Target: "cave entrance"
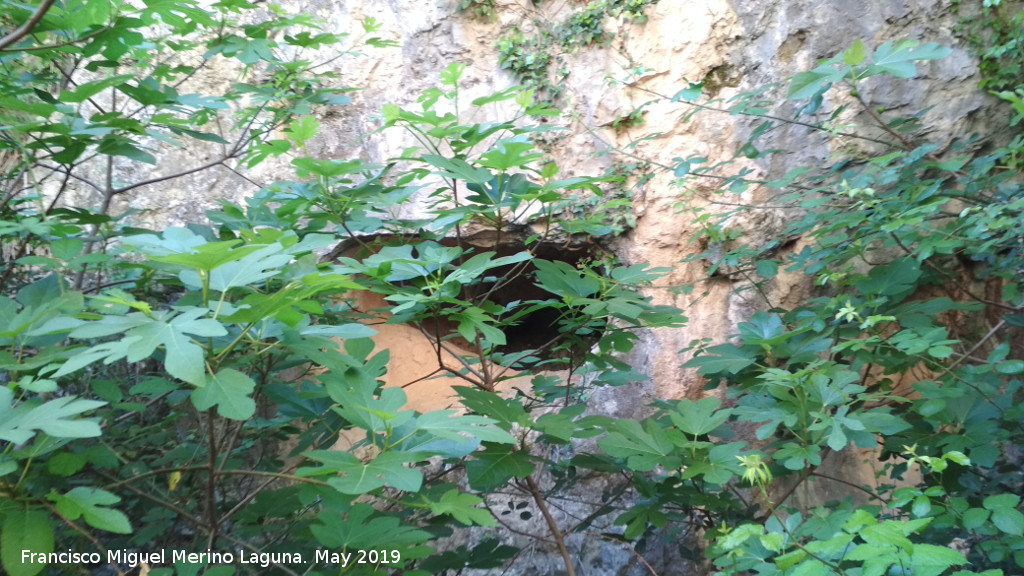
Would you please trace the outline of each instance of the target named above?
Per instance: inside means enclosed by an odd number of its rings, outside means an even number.
[[[538,370],[563,368],[560,361],[580,351],[581,347],[589,347],[600,333],[596,330],[575,339],[567,338],[565,342],[545,348],[559,333],[561,315],[557,309],[550,307],[542,307],[517,319],[515,323],[505,328],[506,345],[498,347],[496,351],[510,361],[514,359],[513,368]],[[519,274],[500,282],[490,295],[489,300],[503,307],[515,302],[541,301],[560,298],[536,285],[535,268],[531,261],[525,261]],[[563,262],[573,267],[599,256],[603,252],[596,246],[587,242],[569,243],[563,242],[539,242],[531,247],[535,259]],[[482,249],[477,251],[495,251],[498,257],[513,255],[526,249],[524,243],[520,241]],[[494,276],[505,278],[514,271],[514,265],[495,269]],[[524,357],[521,353],[539,349],[537,353]],[[480,286],[486,290],[495,284],[488,283]]]
[[[549,344],[558,334],[561,317],[558,311],[550,307],[539,307],[535,311],[522,315],[504,329],[506,343],[495,350],[498,355],[495,359],[516,369],[544,370],[563,368],[563,360],[580,352],[592,345],[600,335],[600,327],[591,327],[590,331],[555,345]],[[506,307],[516,302],[541,301],[559,297],[537,287],[532,261],[526,261],[518,265],[509,265],[489,270],[487,274],[488,281],[463,288],[460,297],[465,300],[486,297],[487,301]],[[529,246],[535,259],[564,262],[574,267],[581,263],[601,256],[604,250],[584,239],[569,239],[563,237],[558,241],[538,241]],[[379,234],[344,241],[323,259],[330,260],[345,257],[360,259],[381,248],[423,242],[421,237],[390,234]],[[497,257],[511,256],[527,249],[525,234],[504,233],[499,237],[491,232],[463,237],[462,245],[467,257],[484,252],[495,252]],[[476,352],[476,345],[458,336],[458,322],[444,316],[422,323],[423,332],[440,337],[443,341],[463,350]],[[457,247],[458,241],[453,238],[433,240],[444,246]],[[540,349],[537,353],[523,356],[524,352]]]

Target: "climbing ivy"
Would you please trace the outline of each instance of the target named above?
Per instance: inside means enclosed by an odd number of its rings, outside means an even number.
[[[955,30],[967,43],[978,60],[982,78],[979,85],[1012,105],[1013,115],[1010,125],[1017,126],[1024,118],[1024,31],[1024,9],[1011,3],[1004,4],[999,1],[983,1],[980,6],[975,2],[954,2],[953,7],[960,16],[959,23]],[[1012,152],[999,160],[1012,169],[1019,169],[1024,163],[1024,138],[1018,136],[1008,147]]]
[[[570,70],[565,64],[562,54],[590,46],[607,44],[613,39],[605,27],[606,19],[612,17],[643,24],[648,20],[645,11],[647,6],[657,3],[657,0],[595,0],[587,3],[582,9],[573,11],[561,21],[550,21],[539,17],[532,19],[533,31],[524,34],[518,27],[497,40],[498,62],[501,68],[508,70],[522,85],[535,89],[539,96],[549,102],[557,102],[562,93],[565,79],[569,76]]]
[[[999,1],[968,2],[958,0],[953,3],[953,8],[960,17],[955,31],[966,41],[979,61],[979,67],[982,74],[980,85],[982,89],[998,92],[1007,90],[1012,92],[1024,86],[1024,33],[1021,28],[1024,23],[1024,11],[1012,4]]]
[[[494,16],[495,10],[495,0],[460,0],[459,5],[459,10],[468,11],[475,16],[483,18],[490,18]]]

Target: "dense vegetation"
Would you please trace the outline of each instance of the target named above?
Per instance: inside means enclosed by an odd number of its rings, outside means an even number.
[[[374,21],[363,22],[366,38],[350,39],[326,32],[311,18],[244,2],[147,2],[143,8],[86,0],[29,4],[0,0],[0,225],[3,253],[0,290],[0,563],[7,574],[138,573],[141,558],[151,574],[457,574],[469,568],[497,571],[516,562],[521,551],[498,540],[513,519],[536,521],[571,575],[579,568],[574,543],[588,537],[625,545],[651,574],[644,552],[666,546],[720,574],[1009,575],[1024,570],[1022,354],[1024,250],[1019,136],[1004,147],[963,142],[943,153],[919,135],[921,116],[897,117],[860,98],[858,85],[869,77],[914,78],[917,61],[944,58],[948,48],[908,41],[854,47],[791,79],[786,97],[800,112],[788,120],[758,91],[727,102],[708,101],[697,84],[665,97],[687,114],[729,114],[762,122],[736,156],[764,156],[759,140],[780,122],[800,122],[828,141],[871,140],[827,165],[802,167],[770,180],[753,181],[727,161],[710,166],[705,158],[648,159],[673,175],[680,189],[680,216],[704,223],[709,274],[743,277],[754,291],[784,272],[816,284],[818,296],[790,310],[767,301],[729,343],[694,341],[689,364],[728,397],[656,401],[641,422],[587,413],[590,391],[644,378],[622,360],[643,328],[680,326],[685,312],[651,304],[642,288],[665,272],[595,251],[569,262],[545,248],[609,234],[618,215],[575,210],[580,195],[600,194],[607,178],[559,178],[559,167],[536,146],[560,114],[529,89],[513,88],[467,103],[459,94],[462,66],[452,63],[414,109],[383,108],[381,130],[407,130],[419,144],[385,164],[310,157],[305,148],[327,107],[345,105],[348,89],[320,66],[340,53],[354,57],[359,42],[382,47]],[[226,203],[205,221],[159,231],[142,229],[112,206],[157,184],[215,169],[235,173],[289,158],[295,178],[256,189],[243,206]],[[406,411],[404,389],[380,386],[390,355],[369,338],[380,323],[414,325],[437,352],[433,375],[455,378],[466,413]],[[808,508],[789,505],[801,483],[829,475],[827,455],[865,449],[877,454],[881,490],[853,485],[860,498]],[[800,217],[768,244],[752,245],[730,219],[754,187]],[[882,138],[836,128],[833,97],[862,108],[885,133]],[[564,496],[590,494],[585,517],[568,525],[551,512]],[[211,150],[193,166],[159,166],[168,145]],[[513,349],[507,336],[540,317],[548,328],[541,340]],[[231,70],[236,80],[215,93],[198,81],[209,69]],[[503,122],[471,123],[472,109],[487,106],[516,111]],[[1024,93],[1003,77],[990,87],[1015,106]],[[540,289],[514,300],[497,296],[520,278]],[[468,545],[443,547],[445,537],[468,526],[478,527]],[[417,201],[428,209],[414,219],[394,218],[390,210]],[[531,378],[512,395],[496,392],[517,373]],[[360,308],[360,295],[373,293],[387,304],[377,310]],[[352,248],[329,262],[317,257],[342,241]],[[341,437],[362,441],[354,451],[331,449]],[[495,238],[490,248],[469,241],[482,229]],[[1014,47],[1019,35],[977,38]],[[65,554],[48,564],[23,552]],[[1007,128],[1018,128],[1024,111],[1018,107]]]

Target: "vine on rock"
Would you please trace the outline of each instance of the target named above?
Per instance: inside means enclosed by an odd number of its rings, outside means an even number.
[[[526,87],[533,88],[543,100],[553,103],[558,101],[564,88],[564,82],[571,72],[561,54],[594,45],[606,45],[612,39],[605,27],[605,20],[611,17],[641,24],[647,21],[645,10],[647,6],[657,3],[657,0],[598,0],[589,2],[580,10],[574,11],[561,21],[551,21],[540,17],[532,18],[533,31],[525,33],[518,28],[505,35],[497,41],[499,65],[510,72],[517,81]]]

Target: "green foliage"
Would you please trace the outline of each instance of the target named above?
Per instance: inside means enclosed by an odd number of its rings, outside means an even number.
[[[460,0],[458,8],[462,11],[470,11],[474,16],[482,18],[492,18],[495,14],[495,0]]]
[[[980,7],[975,3],[954,2],[953,7],[960,16],[956,32],[967,44],[978,59],[982,78],[979,84],[981,88],[999,97],[1011,105],[1013,112],[1011,126],[1018,126],[1024,118],[1024,41],[1024,10],[1012,3],[985,0]],[[1001,161],[1011,169],[1018,170],[1024,163],[1024,140],[1019,135],[1007,148],[1009,152]]]
[[[516,30],[505,35],[496,42],[498,53],[498,63],[501,68],[509,71],[519,83],[535,89],[543,97],[553,102],[559,98],[563,89],[563,82],[569,76],[569,71],[560,57],[551,53],[552,38],[550,32],[542,29],[535,34],[526,35]],[[551,69],[553,60],[560,65],[553,73]]]
[[[627,114],[619,117],[613,120],[610,125],[617,133],[622,130],[640,126],[644,124],[644,111],[641,109],[637,109]]]
[[[1012,92],[1024,86],[1024,33],[1021,28],[1024,21],[1024,11],[1010,2],[1005,3],[997,1],[971,2],[958,0],[953,3],[953,7],[960,18],[956,31],[967,43],[979,60],[979,65],[982,75],[981,88],[995,92],[1008,91]]]
[[[760,450],[736,455],[770,513],[767,521],[724,524],[713,532],[708,553],[723,574],[1010,574],[1024,569],[1019,532],[1024,523],[1018,495],[1024,484],[1014,447],[1024,441],[1024,412],[1016,408],[1022,399],[1013,328],[1019,326],[1024,259],[1020,246],[1024,196],[1013,167],[1014,145],[973,157],[960,143],[941,157],[933,144],[910,142],[919,117],[889,118],[859,97],[859,83],[872,76],[913,77],[916,61],[942,58],[950,51],[935,45],[896,40],[869,51],[860,44],[791,79],[787,97],[803,106],[798,114],[827,119],[817,126],[829,138],[828,123],[843,109],[824,114],[825,101],[841,89],[870,112],[890,141],[871,141],[878,153],[838,159],[832,166],[796,168],[777,180],[750,181],[743,172],[723,179],[719,175],[732,161],[697,168],[691,159],[677,159],[684,186],[714,174],[722,184],[715,196],[736,197],[753,185],[776,191],[767,202],[801,211],[765,245],[749,245],[746,234],[725,231],[725,223],[752,208],[732,199],[723,202],[740,208],[717,214],[695,196],[683,208],[706,227],[703,259],[713,260],[712,272],[747,279],[755,290],[770,284],[781,271],[804,275],[822,288],[818,296],[790,309],[776,306],[763,291],[767,312],[758,312],[740,326],[733,342],[713,346],[697,343],[686,366],[709,378],[709,385],[724,384],[734,406],[724,411],[730,422],[751,423]],[[847,503],[801,511],[784,506],[793,489],[777,488],[776,479],[794,474],[796,483],[830,475],[825,456],[857,449],[879,451],[884,462],[879,487],[860,487],[869,504]],[[756,140],[783,119],[759,120],[741,155],[753,159],[773,153],[759,150]],[[753,94],[736,97],[731,112],[762,119],[769,111],[746,103]],[[805,242],[798,250],[779,251],[780,238],[799,238]],[[911,467],[921,467],[921,481],[904,476]],[[693,416],[675,422],[682,431]],[[960,542],[967,557],[949,547]],[[674,462],[671,450],[661,457]]]
[[[313,112],[344,101],[344,91],[302,54],[340,41],[305,15],[290,16],[273,7],[266,21],[241,4],[148,3],[143,9],[87,2],[56,5],[33,29],[2,48],[1,147],[19,153],[0,204],[5,262],[0,284],[0,558],[6,573],[30,575],[66,567],[22,563],[21,550],[236,550],[301,553],[304,566],[273,563],[280,573],[420,574],[501,567],[518,553],[489,536],[440,554],[437,541],[466,526],[498,530],[509,515],[542,520],[572,574],[566,538],[603,521],[604,537],[646,544],[704,533],[707,559],[721,574],[1008,575],[1024,569],[1024,483],[1016,447],[1024,443],[1024,360],[1014,345],[1021,325],[1024,203],[1013,145],[977,154],[958,144],[942,155],[918,133],[922,116],[895,117],[862,100],[858,84],[870,77],[913,78],[917,61],[942,58],[949,50],[930,43],[890,41],[869,52],[861,43],[791,80],[787,96],[824,138],[838,138],[828,100],[841,89],[877,121],[885,139],[844,134],[876,144],[827,166],[798,167],[773,180],[754,181],[729,166],[774,154],[759,143],[782,119],[759,92],[737,96],[726,111],[758,121],[735,158],[714,165],[699,157],[643,162],[644,180],[655,165],[679,178],[684,213],[704,231],[695,242],[712,275],[745,280],[767,300],[726,343],[695,341],[686,364],[726,396],[653,402],[647,417],[625,420],[586,413],[593,388],[643,380],[621,357],[633,348],[641,328],[676,328],[686,321],[678,309],[653,305],[642,289],[669,271],[642,264],[624,267],[600,252],[573,259],[551,257],[576,241],[624,228],[611,201],[580,211],[574,194],[620,178],[628,166],[605,176],[564,178],[537,145],[559,112],[536,98],[548,88],[549,45],[572,49],[602,40],[607,15],[641,19],[646,1],[590,3],[565,22],[505,40],[503,64],[535,74],[530,89],[513,88],[466,103],[459,97],[463,66],[451,64],[412,109],[384,105],[381,130],[405,130],[417,144],[383,164],[308,156],[305,146],[320,128]],[[110,213],[110,200],[152,183],[225,164],[239,170],[288,154],[296,177],[262,188],[240,206],[226,202],[204,223],[155,231],[132,228]],[[376,350],[373,325],[404,324],[418,331],[437,355],[427,377],[452,379],[465,413],[411,411],[404,387],[382,385],[393,351]],[[162,152],[156,142],[221,145],[217,160],[162,177],[101,185],[101,209],[46,207],[43,184],[63,195],[72,179],[91,180],[93,156],[111,163],[154,163]],[[878,486],[856,488],[864,498],[801,508],[786,503],[796,486],[827,475],[826,457],[855,449],[881,455]],[[771,202],[799,214],[760,246],[735,222],[751,185],[773,191]],[[559,524],[550,509],[587,474],[611,486],[575,524]],[[221,58],[238,62],[241,80],[219,94],[182,94],[185,80]],[[764,287],[782,274],[804,277],[821,290],[790,309],[769,301]],[[262,570],[202,563],[154,567],[153,576]],[[714,108],[692,84],[666,100],[693,111]],[[0,23],[7,30],[30,19],[33,8],[8,2]],[[513,349],[510,335],[543,317],[542,338]],[[469,123],[477,108],[496,105],[515,112],[504,121]],[[367,564],[343,567],[343,554],[387,548]],[[699,201],[710,177],[729,212]],[[388,216],[416,198],[427,208],[415,219]],[[471,242],[470,228],[487,230],[492,246]],[[522,374],[513,394],[497,393],[507,379]],[[521,280],[534,292],[499,297]],[[385,303],[367,311],[359,299],[371,293]],[[317,255],[339,244],[345,248],[323,262]]]
[[[605,28],[605,20],[611,17],[639,23],[646,23],[645,8],[658,0],[595,0],[587,3],[582,9],[574,11],[561,21],[552,21],[540,18],[533,19],[534,31],[526,35],[517,28],[496,41],[499,67],[507,70],[524,86],[535,89],[538,95],[549,103],[558,101],[570,72],[561,55],[562,52],[574,52],[579,49],[594,45],[607,45],[612,38]]]
[[[595,191],[604,178],[558,178],[558,167],[535,148],[533,138],[548,130],[535,121],[559,112],[534,101],[533,91],[515,88],[473,101],[473,108],[508,102],[519,111],[506,121],[471,125],[458,114],[461,65],[451,65],[414,111],[385,105],[382,129],[406,129],[420,144],[384,165],[301,156],[319,128],[312,106],[343,103],[330,75],[313,75],[311,61],[279,59],[278,53],[338,44],[311,19],[275,13],[264,23],[233,22],[240,5],[217,4],[208,9],[177,3],[108,13],[89,23],[69,17],[71,6],[48,12],[36,34],[15,41],[19,62],[9,60],[0,81],[21,90],[0,108],[11,137],[3,142],[24,155],[18,169],[35,176],[56,162],[66,174],[89,178],[94,155],[149,164],[163,150],[153,143],[219,143],[229,151],[215,162],[163,177],[108,185],[99,210],[41,207],[39,181],[26,190],[16,178],[4,192],[4,274],[0,280],[0,360],[5,376],[0,392],[0,481],[1,561],[7,574],[32,574],[61,567],[22,561],[22,550],[237,550],[300,553],[310,574],[328,573],[336,559],[314,555],[321,548],[342,554],[387,547],[386,554],[358,573],[386,573],[440,565],[483,565],[494,540],[423,562],[435,550],[432,541],[462,526],[497,526],[486,500],[495,490],[527,484],[535,507],[549,506],[533,478],[561,465],[544,447],[601,433],[582,403],[593,386],[621,384],[638,376],[614,356],[631,349],[639,327],[674,326],[684,321],[677,310],[652,305],[638,290],[664,272],[596,257],[571,263],[539,257],[544,246],[608,231],[601,210],[579,216],[566,209],[573,191]],[[155,231],[132,228],[107,214],[111,199],[155,182],[222,165],[241,171],[270,157],[294,153],[296,179],[266,186],[241,206],[224,203],[209,222]],[[374,350],[372,318],[419,327],[438,355],[434,373],[471,385],[458,391],[470,413],[409,411],[403,388],[382,388],[390,352]],[[209,62],[224,57],[239,60],[244,80],[222,95],[181,95],[177,87]],[[85,57],[65,72],[77,81],[63,85],[25,72],[57,65],[58,43],[83,49]],[[540,363],[562,371],[535,377],[535,387],[512,399],[494,393],[503,380]],[[539,313],[552,324],[545,340],[511,351],[507,335]],[[463,236],[471,225],[518,242],[509,253],[480,249]],[[408,202],[414,194],[425,194],[429,212],[423,220],[384,218],[384,211]],[[537,297],[499,300],[494,296],[521,277],[537,289]],[[162,52],[203,49],[199,64],[170,68]],[[444,474],[425,473],[431,465],[465,469],[469,487],[456,488]],[[315,254],[346,240],[359,249],[322,263]],[[367,311],[353,305],[359,292],[384,296],[385,308]],[[196,574],[201,565],[151,566],[154,573]],[[233,109],[235,133],[206,131]],[[342,436],[357,444],[352,453],[332,448]],[[467,341],[470,352],[449,353],[454,337]],[[150,37],[155,24],[167,25],[167,36]],[[292,574],[299,567],[277,562],[273,569]],[[392,501],[393,511],[370,505]]]

